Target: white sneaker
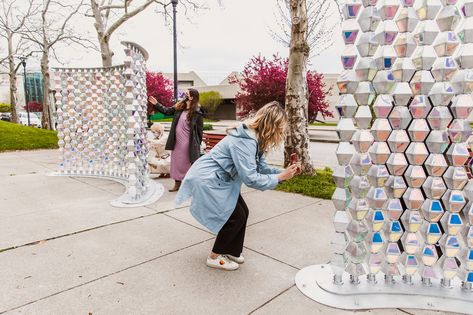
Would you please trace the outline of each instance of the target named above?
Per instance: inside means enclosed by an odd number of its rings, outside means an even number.
[[[243,256],[242,257],[241,253],[239,257],[236,257],[231,255],[227,255],[228,258],[233,261],[239,264],[243,264],[245,260]]]
[[[230,260],[227,256],[228,255],[219,255],[217,258],[213,259],[209,256],[208,255],[206,265],[209,267],[223,270],[230,271],[236,270],[239,268],[239,264]]]

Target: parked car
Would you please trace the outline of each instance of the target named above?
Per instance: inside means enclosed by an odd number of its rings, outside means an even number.
[[[33,113],[29,113],[30,123],[31,126],[35,126],[36,127],[41,128],[41,121],[37,115]],[[27,126],[28,124],[28,113],[26,112],[19,112],[18,115],[19,120],[20,124]]]
[[[1,113],[0,114],[0,120],[5,121],[6,121],[10,122],[11,120],[11,113],[7,112],[3,112]]]

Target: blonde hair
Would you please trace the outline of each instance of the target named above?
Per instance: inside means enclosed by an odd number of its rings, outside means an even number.
[[[270,150],[279,146],[284,140],[286,128],[287,118],[285,110],[282,107],[277,101],[273,101],[260,108],[253,117],[246,122],[247,126],[255,131],[259,145],[259,150],[266,153]]]

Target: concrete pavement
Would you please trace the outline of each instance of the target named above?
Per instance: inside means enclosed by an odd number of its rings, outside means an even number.
[[[349,314],[354,313],[325,307],[303,296],[294,285],[294,277],[299,269],[312,264],[328,262],[330,254],[329,243],[333,230],[331,221],[334,209],[330,201],[273,191],[261,192],[244,188],[243,195],[250,209],[250,215],[244,252],[246,261],[237,272],[226,272],[213,270],[205,266],[205,259],[215,238],[194,220],[186,207],[176,208],[172,202],[174,195],[166,192],[161,200],[150,206],[134,208],[114,208],[108,203],[124,191],[120,184],[105,180],[46,176],[46,172],[55,171],[57,153],[53,150],[0,153],[0,309],[0,314],[260,314]],[[376,314],[432,314],[432,312],[393,309],[362,312]],[[171,180],[160,180],[167,187],[171,186]]]

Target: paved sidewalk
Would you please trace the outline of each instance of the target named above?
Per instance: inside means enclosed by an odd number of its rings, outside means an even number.
[[[349,314],[354,313],[325,307],[303,296],[294,285],[294,277],[299,269],[312,264],[327,263],[329,256],[329,242],[333,231],[331,221],[334,210],[330,201],[271,191],[260,192],[245,188],[242,193],[250,208],[250,215],[244,254],[247,260],[237,272],[226,272],[213,270],[205,266],[205,258],[213,243],[214,236],[202,228],[190,215],[187,208],[175,209],[173,202],[174,194],[166,193],[160,201],[147,207],[129,208],[112,208],[109,201],[122,194],[123,186],[107,180],[63,177],[48,177],[46,173],[55,170],[56,151],[44,151],[0,153],[0,270],[0,314],[260,314]],[[432,314],[432,312],[395,310],[366,311],[373,314]],[[171,180],[161,180],[168,188],[171,184]]]

